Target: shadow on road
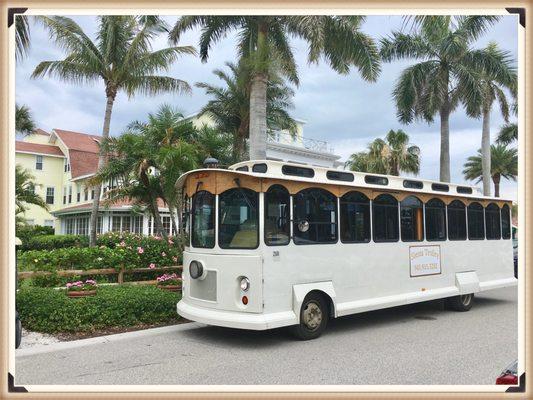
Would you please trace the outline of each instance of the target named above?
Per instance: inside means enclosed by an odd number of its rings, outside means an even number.
[[[375,329],[384,325],[390,326],[421,320],[425,321],[429,324],[443,316],[455,312],[448,310],[444,307],[444,300],[430,301],[355,314],[330,320],[327,329],[327,334],[342,334],[347,331],[354,332],[358,330]],[[237,346],[241,348],[266,348],[276,346],[291,341],[298,341],[292,335],[288,328],[282,328],[263,331],[244,330],[211,326],[179,332],[191,340],[196,340],[216,346]],[[478,309],[508,303],[513,303],[513,300],[491,297],[476,297],[472,312]]]

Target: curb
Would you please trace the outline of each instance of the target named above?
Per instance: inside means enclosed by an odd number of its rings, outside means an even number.
[[[207,325],[194,322],[189,322],[176,325],[154,328],[108,335],[84,339],[69,341],[55,343],[47,345],[39,345],[24,349],[19,349],[15,350],[15,357],[24,357],[39,354],[64,350],[81,347],[106,343],[123,340],[156,335],[201,328]]]

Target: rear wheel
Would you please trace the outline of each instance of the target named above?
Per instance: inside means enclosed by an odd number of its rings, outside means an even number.
[[[300,323],[292,327],[293,334],[298,338],[302,340],[310,340],[319,337],[326,328],[329,316],[327,303],[321,295],[317,293],[311,293],[305,298],[300,311]]]
[[[474,294],[470,294],[460,295],[449,298],[446,300],[447,306],[453,310],[461,312],[469,311],[473,305]]]

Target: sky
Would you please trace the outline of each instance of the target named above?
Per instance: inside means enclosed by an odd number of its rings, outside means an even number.
[[[403,129],[410,137],[410,141],[421,148],[421,165],[419,178],[439,180],[440,126],[438,117],[433,123],[420,122],[404,125],[397,121],[392,89],[401,72],[416,61],[408,60],[382,64],[382,70],[377,82],[365,82],[354,69],[349,75],[339,75],[324,62],[308,65],[306,42],[296,39],[291,39],[300,79],[300,86],[295,88],[294,107],[290,112],[293,117],[304,120],[304,137],[327,141],[344,162],[353,152],[365,150],[367,144],[378,137],[384,137],[390,129]],[[27,58],[16,63],[16,103],[29,106],[38,127],[48,131],[55,128],[98,134],[102,131],[105,104],[105,93],[103,83],[80,86],[63,82],[53,78],[31,79],[31,73],[40,61],[64,59],[64,52],[48,38],[48,33],[39,25],[31,24],[31,47]],[[187,81],[192,87],[192,94],[167,94],[149,97],[139,95],[129,99],[123,92],[116,97],[111,124],[111,135],[119,135],[132,120],[145,120],[148,112],[155,112],[161,104],[169,104],[188,115],[198,111],[209,99],[203,90],[193,86],[199,81],[218,85],[222,83],[211,73],[215,68],[224,69],[224,63],[236,61],[236,34],[230,34],[212,47],[207,63],[202,63],[198,57],[184,55],[165,74]],[[481,147],[481,120],[469,118],[461,107],[450,117],[451,182],[473,184],[464,180],[462,172],[464,162]],[[494,41],[503,49],[509,51],[515,60],[518,56],[517,15],[504,16],[482,37],[472,46],[478,48]],[[361,30],[377,40],[401,29],[404,19],[400,16],[383,16],[367,16]],[[92,39],[97,27],[96,16],[72,16]],[[500,127],[505,122],[494,105],[490,121],[492,139],[494,140]],[[517,199],[517,182],[502,181],[501,194],[504,198]],[[183,35],[178,44],[198,47],[199,30],[192,30]],[[168,46],[167,38],[162,35],[153,42],[154,50]],[[171,27],[178,17],[166,16]]]

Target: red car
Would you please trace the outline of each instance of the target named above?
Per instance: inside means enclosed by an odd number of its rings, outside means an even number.
[[[496,384],[499,385],[518,385],[517,364],[517,360],[516,360],[504,370],[496,380]]]

